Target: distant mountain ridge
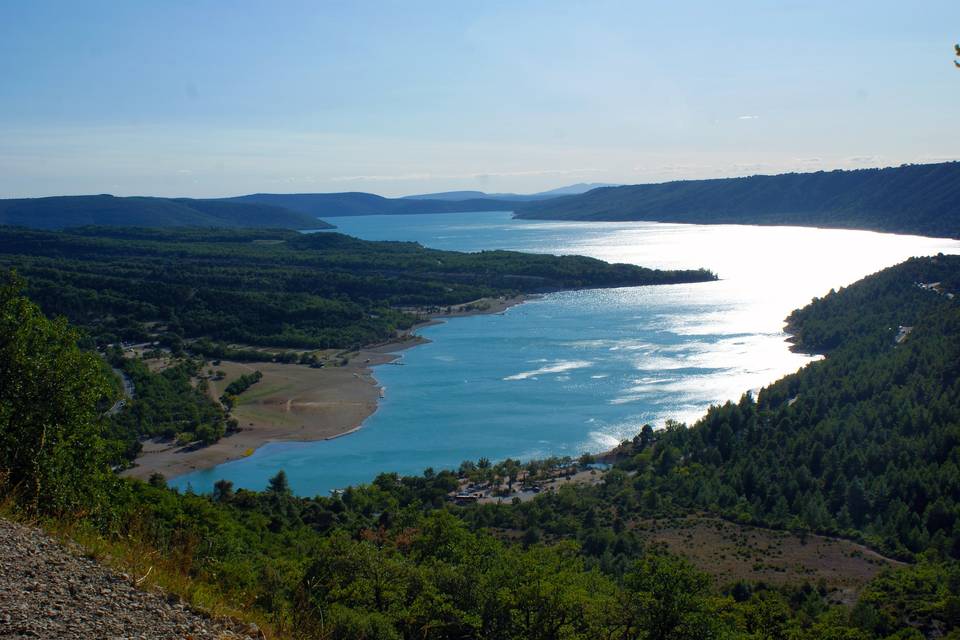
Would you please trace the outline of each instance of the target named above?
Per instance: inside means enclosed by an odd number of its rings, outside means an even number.
[[[444,200],[453,201],[492,197],[500,197],[507,194],[487,194],[481,191],[460,190],[458,191],[452,191],[413,195],[404,196],[400,199],[413,200]]]
[[[305,229],[329,228],[319,218],[349,216],[511,211],[519,218],[538,219],[616,221],[637,220],[699,224],[737,224],[788,225],[854,229],[960,238],[960,161],[879,169],[841,170],[620,186],[572,185],[541,194],[519,195],[462,191],[393,198],[360,192],[280,194],[261,193],[217,199],[92,196],[68,196],[0,201],[0,224],[52,229],[90,225],[166,227],[177,226],[242,227]],[[555,195],[565,190],[590,189],[575,195]]]
[[[848,228],[960,238],[960,161],[876,169],[842,170],[704,180],[693,180],[595,189],[586,193],[526,204],[517,209],[517,217],[531,219],[620,221],[629,220],[707,224],[751,224],[817,226],[832,228]]]
[[[622,186],[614,183],[577,183],[539,193],[533,195],[548,197],[553,197],[569,195],[577,195],[591,191],[598,188]]]
[[[398,198],[389,198],[364,192],[278,194],[272,193],[260,193],[224,198],[228,201],[264,204],[282,207],[305,214],[320,217],[421,214],[467,212],[517,211],[527,203],[559,197],[567,193],[582,193],[603,183],[580,183],[537,194],[489,194],[479,191],[453,191],[406,196]]]
[[[612,183],[578,183],[546,191],[531,194],[497,193],[490,194],[480,191],[452,191],[405,196],[401,199],[424,200],[438,200],[455,201],[475,199],[488,199],[518,201],[532,201],[548,199],[566,195],[577,195],[597,188],[615,186],[620,186]]]
[[[436,213],[514,211],[524,202],[486,198],[473,198],[458,200],[445,200],[402,198],[387,198],[373,194],[361,192],[345,192],[343,193],[322,193],[276,194],[260,193],[224,199],[225,201],[264,204],[281,207],[304,214],[319,217],[331,217],[377,215],[427,214]]]
[[[86,195],[0,200],[0,224],[43,229],[58,229],[92,225],[105,226],[168,227],[235,227],[309,229],[334,228],[329,224],[309,215],[266,204],[180,198],[136,197],[117,197],[110,195]]]
[[[499,201],[524,202],[542,200],[548,199],[555,196],[536,194],[523,194],[501,193],[490,194],[479,191],[453,191],[416,195],[404,196],[400,199],[404,200],[423,201],[444,201],[451,202],[471,200]]]

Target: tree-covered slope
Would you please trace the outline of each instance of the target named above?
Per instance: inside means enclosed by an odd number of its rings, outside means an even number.
[[[410,242],[369,242],[334,233],[303,234],[281,230],[137,229],[94,227],[55,232],[0,227],[0,268],[17,270],[29,282],[29,293],[50,315],[64,315],[105,342],[146,339],[148,324],[176,338],[200,338],[259,345],[312,348],[353,346],[391,338],[397,329],[410,327],[417,318],[399,308],[457,304],[489,296],[567,289],[706,281],[715,277],[707,271],[662,271],[574,256],[552,256],[503,251],[464,253],[431,250]]]
[[[517,209],[517,216],[523,218],[592,220],[639,220],[707,224],[773,224],[851,228],[960,238],[960,162],[924,165],[906,165],[894,168],[804,173],[707,180],[693,180],[595,189],[585,194],[526,204]]]
[[[326,229],[332,226],[309,215],[266,204],[180,198],[175,199],[147,197],[116,197],[109,195],[92,195],[0,200],[0,224],[45,229],[58,229],[90,225],[156,227],[243,227],[309,229]]]
[[[691,428],[675,424],[656,434],[648,429],[620,448],[621,463],[600,488],[586,491],[578,502],[550,497],[534,506],[477,516],[506,527],[522,525],[533,509],[554,534],[575,535],[592,511],[625,522],[635,517],[704,510],[747,522],[854,537],[905,559],[924,552],[960,559],[960,371],[960,255],[912,259],[813,302],[789,318],[802,349],[826,352],[826,357],[738,402],[714,407]]]

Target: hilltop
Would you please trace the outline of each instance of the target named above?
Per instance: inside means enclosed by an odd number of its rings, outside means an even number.
[[[237,227],[311,229],[328,229],[334,227],[310,215],[267,204],[181,198],[137,197],[120,197],[104,194],[100,195],[68,196],[0,200],[0,224],[43,229],[59,229],[91,225],[155,227]]]
[[[595,188],[612,186],[604,183],[579,183],[543,192],[531,194],[498,193],[490,194],[480,191],[453,191],[413,195],[396,198],[389,198],[374,194],[362,192],[282,194],[270,193],[258,193],[223,199],[230,202],[256,203],[278,206],[309,215],[326,217],[376,215],[428,214],[441,213],[509,211],[518,211],[530,203],[553,199],[572,194],[580,194]]]
[[[495,193],[491,194],[480,191],[452,191],[404,196],[403,199],[456,201],[474,199],[487,199],[521,201],[534,201],[545,200],[561,196],[581,194],[596,188],[618,186],[610,183],[577,183],[545,191],[531,194],[501,193]]]
[[[841,170],[704,180],[691,180],[595,189],[584,194],[525,204],[517,210],[517,217],[531,219],[624,221],[631,220],[703,224],[749,224],[815,226],[833,228],[849,228],[959,238],[960,234],[960,162],[950,162],[879,169]]]

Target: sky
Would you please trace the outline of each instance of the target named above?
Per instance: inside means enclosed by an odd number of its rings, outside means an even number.
[[[529,193],[578,182],[631,183],[960,160],[960,70],[954,68],[953,44],[960,41],[960,3],[953,1],[688,1],[658,2],[416,1],[96,1],[0,0],[0,198],[92,193],[211,197],[257,192],[365,191],[394,196],[459,189]]]

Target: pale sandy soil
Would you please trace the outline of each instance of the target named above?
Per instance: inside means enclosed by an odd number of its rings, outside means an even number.
[[[227,385],[242,374],[260,370],[264,377],[240,396],[232,414],[239,422],[242,431],[223,438],[215,444],[200,448],[180,447],[169,441],[150,440],[143,443],[143,450],[134,467],[121,474],[147,480],[152,473],[161,473],[168,479],[250,455],[259,447],[270,441],[316,441],[345,435],[360,428],[364,420],[374,412],[383,391],[373,375],[372,367],[389,363],[397,359],[399,351],[424,343],[425,339],[408,332],[398,337],[396,341],[345,354],[349,359],[347,366],[327,366],[317,369],[302,365],[256,362],[243,363],[224,361],[217,365],[208,364],[205,369],[224,371],[224,379],[209,381],[211,397],[218,398]],[[425,320],[414,329],[440,322],[445,318],[481,314],[501,313],[511,306],[521,303],[525,298],[483,300],[478,308],[466,310],[464,305],[454,306],[448,314],[445,309],[424,311]],[[334,352],[330,352],[330,361],[335,361]]]
[[[224,361],[212,369],[223,371],[226,375],[222,380],[209,380],[211,395],[216,399],[228,384],[243,374],[259,370],[264,377],[240,396],[232,414],[239,422],[242,431],[223,438],[217,443],[202,448],[180,447],[169,441],[151,440],[143,443],[143,453],[136,461],[136,465],[123,474],[144,479],[157,472],[171,478],[199,469],[209,468],[225,462],[250,455],[256,448],[270,441],[314,441],[338,436],[357,427],[375,411],[381,388],[373,377],[371,367],[394,361],[398,356],[396,351],[422,343],[418,338],[353,353],[347,366],[329,366],[315,370],[305,365],[262,362],[243,363]]]

